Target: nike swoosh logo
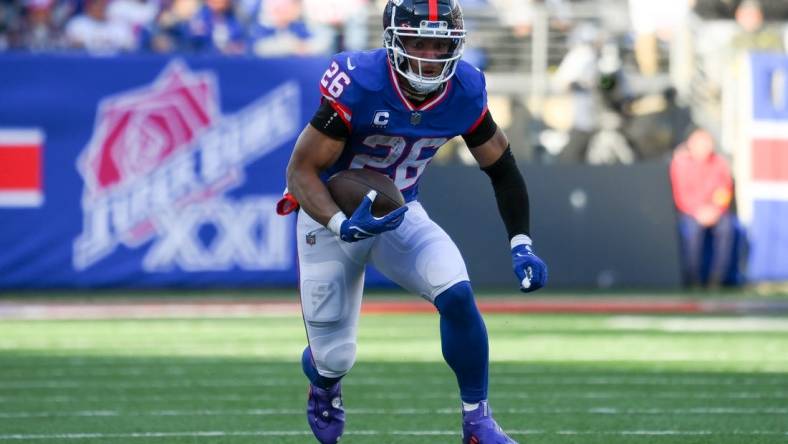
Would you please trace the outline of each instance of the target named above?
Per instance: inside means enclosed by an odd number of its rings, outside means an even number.
[[[527,257],[531,255],[529,254],[528,254],[516,253],[516,256],[519,257]]]
[[[357,67],[352,65],[350,57],[348,57],[347,60],[347,64],[348,70],[352,70],[350,71],[357,69],[355,68]]]

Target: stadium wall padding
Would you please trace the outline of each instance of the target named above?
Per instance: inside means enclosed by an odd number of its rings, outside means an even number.
[[[547,262],[549,270],[549,284],[551,288],[677,288],[681,283],[676,219],[666,165],[659,162],[622,166],[519,165],[528,185],[531,207],[531,229],[535,252]],[[474,285],[504,289],[515,286],[505,230],[500,219],[488,177],[477,168],[464,166],[432,167],[427,170],[421,186],[421,199],[428,212],[453,238],[463,253]]]

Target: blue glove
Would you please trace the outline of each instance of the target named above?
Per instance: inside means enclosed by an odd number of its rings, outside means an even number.
[[[336,214],[326,226],[341,238],[344,242],[355,242],[361,240],[366,239],[384,232],[396,229],[404,220],[404,213],[408,210],[407,206],[403,206],[382,217],[376,217],[371,214],[371,206],[377,195],[376,190],[371,190],[364,198],[361,203],[348,220],[341,212]]]
[[[524,235],[517,235],[511,240],[512,250],[513,270],[520,282],[520,290],[523,292],[531,292],[543,287],[546,283],[548,274],[546,265],[539,257],[535,255],[531,247],[531,239]]]

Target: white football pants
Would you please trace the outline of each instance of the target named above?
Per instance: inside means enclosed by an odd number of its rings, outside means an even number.
[[[339,377],[348,372],[355,361],[357,329],[363,290],[365,265],[369,262],[388,278],[410,292],[420,295],[431,302],[442,292],[459,282],[469,280],[465,264],[457,247],[444,230],[431,220],[419,202],[410,202],[402,224],[395,230],[353,243],[343,241],[303,211],[299,211],[297,225],[297,240],[300,276],[300,295],[308,339],[316,366],[320,374],[327,377]]]

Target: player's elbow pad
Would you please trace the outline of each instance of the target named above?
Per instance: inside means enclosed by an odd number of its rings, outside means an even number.
[[[500,213],[507,230],[510,239],[518,234],[530,234],[529,217],[529,199],[526,185],[521,173],[517,167],[516,162],[510,148],[508,147],[497,161],[491,165],[482,169],[491,179]]]

